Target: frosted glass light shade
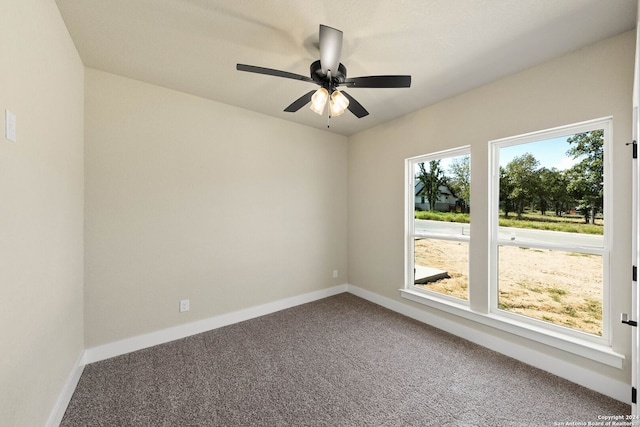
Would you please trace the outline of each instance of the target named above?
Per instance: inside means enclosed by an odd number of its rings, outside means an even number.
[[[330,110],[330,115],[333,117],[338,116],[344,113],[347,108],[349,104],[349,100],[340,92],[336,90],[332,94],[330,100],[329,106]]]
[[[323,114],[324,107],[328,98],[328,92],[325,88],[321,87],[312,95],[310,109],[319,115]]]

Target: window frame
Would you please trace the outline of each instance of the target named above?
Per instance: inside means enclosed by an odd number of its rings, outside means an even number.
[[[415,228],[415,165],[445,158],[462,156],[466,155],[471,156],[470,145],[454,148],[409,158],[405,160],[405,174],[407,178],[405,194],[407,194],[405,211],[406,215],[405,226],[405,289],[422,294],[431,298],[462,306],[469,306],[469,293],[471,278],[469,272],[469,256],[467,255],[467,276],[468,280],[467,289],[467,299],[463,299],[415,286],[415,238],[420,237],[430,239],[464,242],[467,244],[467,254],[469,251],[471,228],[471,223],[469,223],[469,235],[446,235],[434,233],[416,233]]]
[[[611,330],[610,281],[611,220],[605,220],[612,217],[611,191],[610,187],[611,177],[610,157],[609,153],[612,137],[612,117],[606,117],[516,136],[489,141],[490,166],[489,181],[489,293],[490,313],[497,317],[519,322],[551,331],[557,334],[605,345],[611,345]],[[526,242],[527,247],[538,249],[545,249],[579,253],[595,254],[602,256],[603,267],[602,312],[602,336],[588,333],[504,310],[498,309],[498,270],[499,246],[522,246],[522,244],[499,238],[499,198],[500,168],[499,153],[501,148],[530,143],[596,130],[603,129],[603,181],[604,195],[603,199],[604,233],[602,247],[571,245],[565,245],[558,243],[550,243]]]
[[[586,333],[566,334],[567,328],[559,328],[560,332],[548,327],[540,327],[546,322],[522,322],[523,316],[506,316],[490,311],[490,289],[489,276],[491,255],[487,254],[487,275],[483,277],[469,277],[467,305],[457,298],[443,298],[443,294],[429,294],[416,290],[409,285],[413,277],[413,271],[409,267],[409,262],[413,267],[412,230],[414,218],[413,205],[415,199],[411,164],[412,160],[429,156],[438,156],[457,150],[451,149],[405,159],[405,234],[404,286],[398,290],[403,299],[428,307],[427,311],[415,311],[409,307],[408,315],[430,323],[440,324],[448,316],[454,316],[473,323],[469,325],[452,325],[454,329],[467,327],[469,332],[481,325],[582,357],[618,369],[622,369],[625,361],[625,356],[613,349],[611,342],[611,331],[613,323],[609,292],[603,293],[603,308],[608,307],[608,315],[603,317],[603,335],[607,334],[609,338],[600,338]],[[489,193],[492,191],[492,156],[491,143],[506,140],[514,140],[557,130],[561,134],[566,134],[566,129],[584,125],[593,129],[595,124],[607,121],[609,126],[603,127],[609,136],[605,141],[604,154],[606,187],[610,190],[605,192],[604,207],[605,216],[612,218],[612,192],[611,188],[613,170],[610,162],[613,143],[613,116],[601,118],[517,136],[489,141],[485,152],[487,167],[473,170],[471,180],[477,183],[484,179],[486,186],[488,210],[486,234],[476,232],[469,242],[469,249],[478,250],[478,246],[490,249],[491,239],[490,227],[492,216],[493,203]],[[607,248],[611,249],[611,219],[608,225],[605,221],[605,236]],[[472,201],[485,191],[476,184],[476,190],[472,190]],[[603,262],[607,262],[607,279],[610,284],[610,266],[608,257]],[[469,258],[469,267],[472,272],[474,260]],[[496,343],[502,342],[502,338],[495,336]],[[482,209],[482,205],[475,202],[476,209]],[[472,156],[476,150],[470,149],[468,155]],[[470,145],[458,148],[468,149]]]

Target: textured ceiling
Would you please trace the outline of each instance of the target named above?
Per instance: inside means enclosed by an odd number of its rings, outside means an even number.
[[[305,1],[295,0],[56,0],[74,42],[86,66],[326,130],[327,119],[305,108],[293,114],[281,111],[294,100],[316,86],[305,82],[236,71],[236,62],[309,75],[309,65],[318,58],[318,26],[323,24],[342,30],[344,39],[341,62],[347,67],[349,77],[369,75],[412,74],[412,88],[378,89],[355,88],[348,90],[371,114],[359,120],[350,113],[331,119],[331,132],[350,135],[605,38],[633,29],[636,18],[636,0],[341,0]]]

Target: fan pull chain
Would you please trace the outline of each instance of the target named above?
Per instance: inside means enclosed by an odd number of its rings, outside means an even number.
[[[329,129],[330,127],[331,109],[330,110],[331,100],[331,95],[333,91],[331,90],[329,94],[329,99],[326,101],[328,101],[327,110],[328,115],[327,116],[327,128]],[[327,77],[331,88],[332,87],[334,86],[331,83],[331,71],[329,68],[327,71]]]

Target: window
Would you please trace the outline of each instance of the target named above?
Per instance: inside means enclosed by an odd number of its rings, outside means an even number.
[[[608,219],[606,149],[610,135],[611,119],[605,119],[492,142],[492,163],[490,269],[491,311],[496,314],[567,334],[596,340],[608,340],[609,315],[608,304],[608,265],[609,247],[606,229]]]
[[[407,270],[406,274],[408,287],[417,291],[460,302],[468,301],[469,274],[468,259],[470,231],[470,159],[469,148],[465,147],[418,157],[407,160],[408,189],[407,218]]]
[[[610,230],[613,206],[609,189],[611,172],[608,150],[611,138],[612,118],[605,118],[488,142],[489,154],[488,168],[476,170],[474,180],[488,185],[471,187],[471,147],[464,147],[406,159],[405,246],[405,287],[400,290],[402,297],[452,315],[507,332],[621,369],[624,358],[611,348],[610,269]],[[470,204],[472,191],[481,202],[486,191],[488,204],[474,207],[486,210],[488,223],[477,227],[471,239]],[[470,261],[469,248],[474,252],[486,255]]]

